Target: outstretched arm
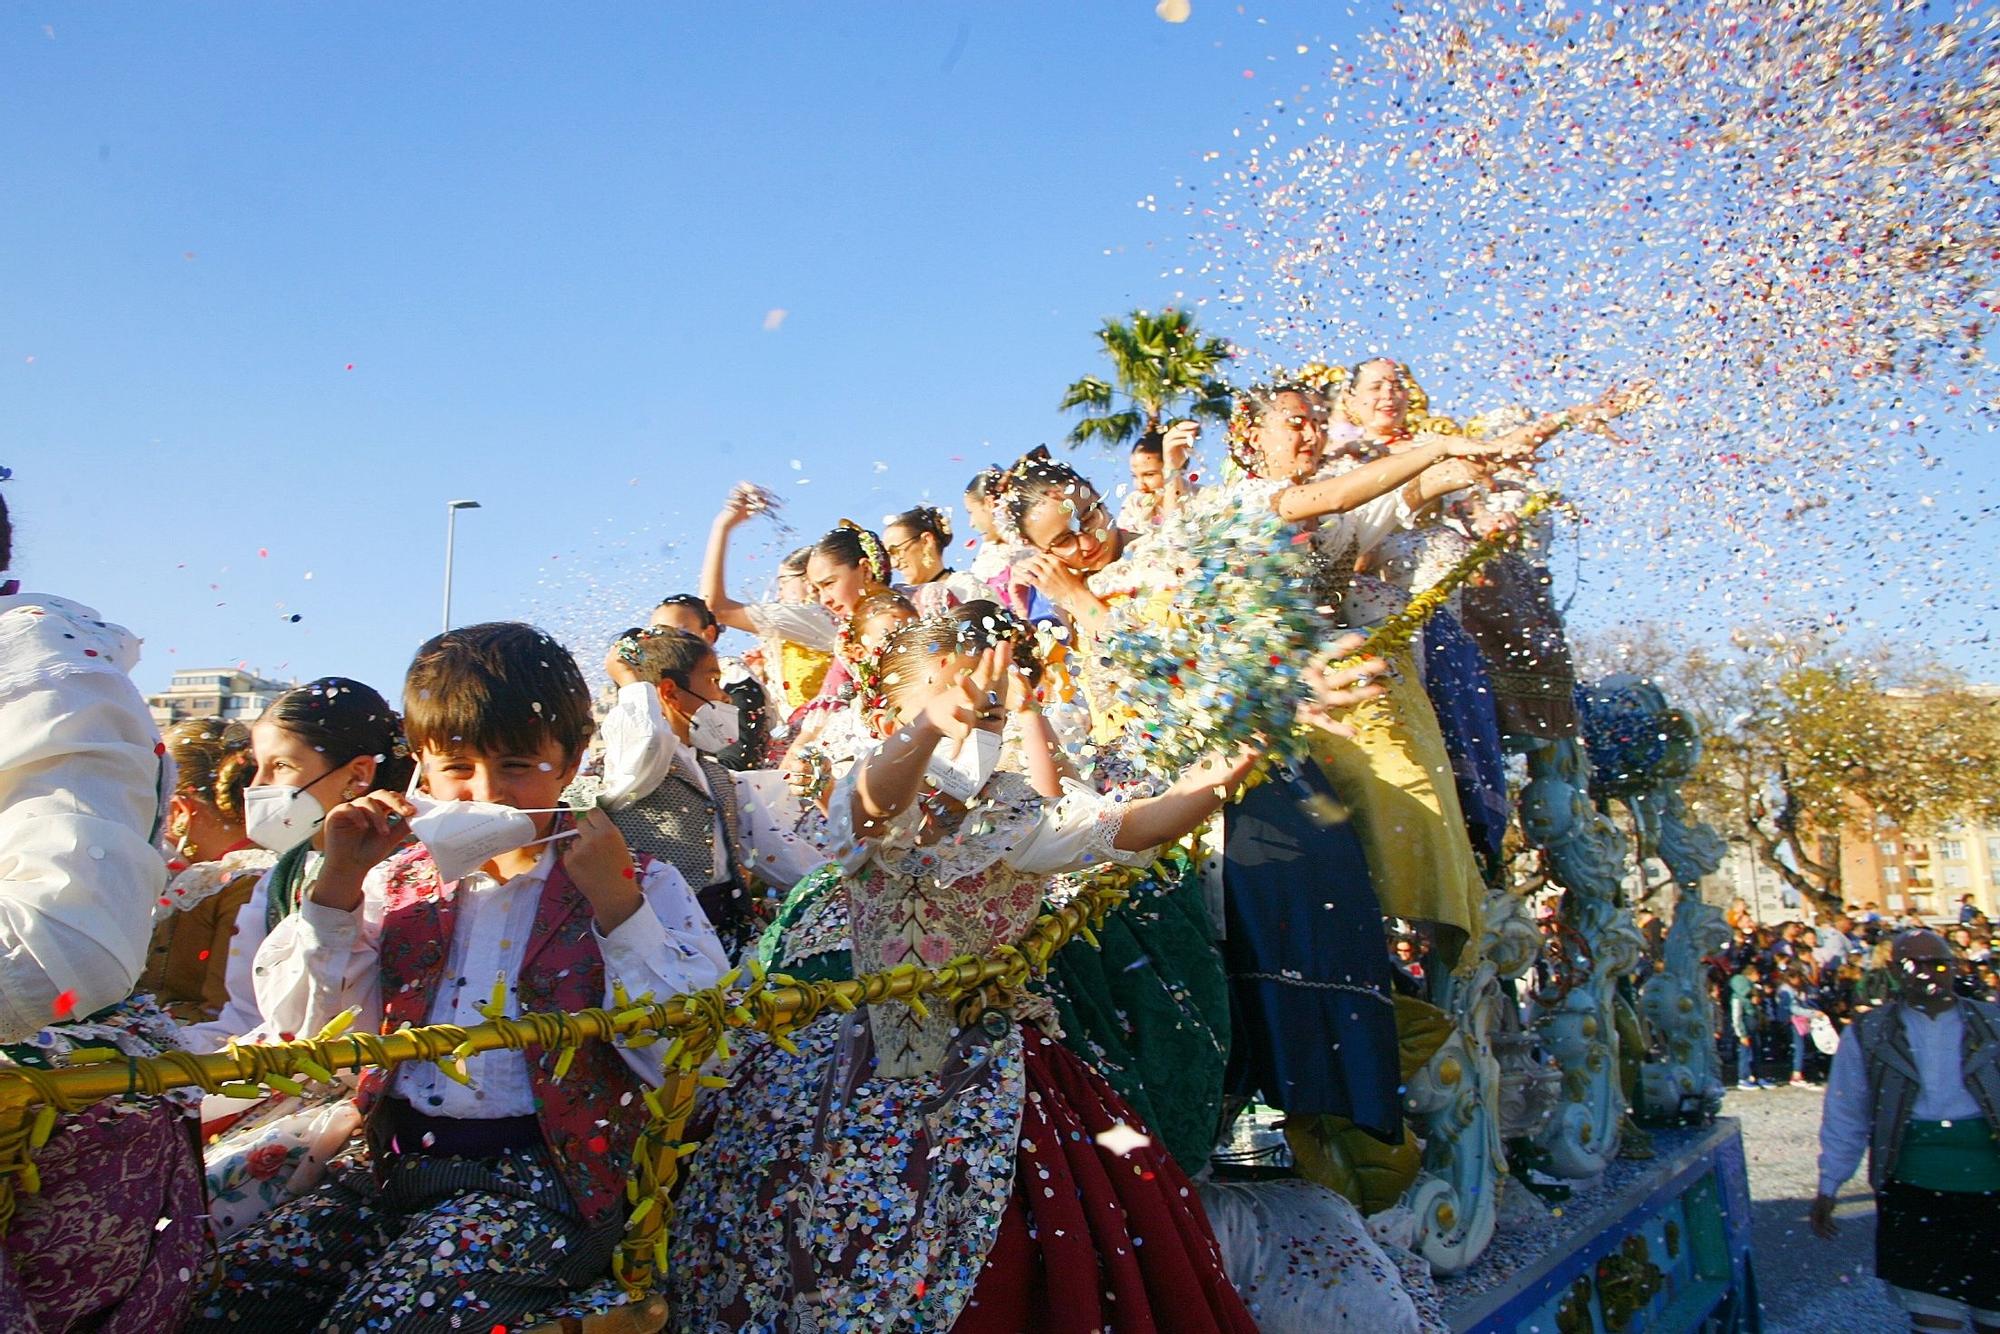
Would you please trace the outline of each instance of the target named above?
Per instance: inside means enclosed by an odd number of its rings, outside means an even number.
[[[1175,841],[1198,828],[1215,813],[1255,765],[1261,751],[1247,745],[1232,755],[1211,752],[1162,794],[1129,803],[1113,845],[1121,852],[1136,852]]]
[[[765,492],[753,484],[744,481],[734,488],[713,522],[705,553],[699,581],[699,593],[718,622],[729,628],[756,634],[756,628],[748,613],[748,605],[731,597],[726,590],[725,562],[731,534],[735,528],[766,507]]]
[[[1299,484],[1278,492],[1271,505],[1283,519],[1293,523],[1334,513],[1345,513],[1417,480],[1430,469],[1449,460],[1492,459],[1496,461],[1531,454],[1533,446],[1483,441],[1461,436],[1428,435],[1420,437],[1416,447],[1369,462],[1338,477]]]

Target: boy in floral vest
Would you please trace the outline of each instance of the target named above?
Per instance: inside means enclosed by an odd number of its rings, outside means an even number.
[[[569,652],[530,625],[495,622],[447,632],[421,648],[405,681],[405,726],[429,798],[375,792],[332,810],[325,819],[325,864],[305,904],[273,931],[257,955],[257,1001],[280,1031],[311,1034],[351,1006],[366,1027],[479,1023],[497,985],[507,1014],[610,1005],[613,985],[660,997],[713,984],[726,969],[721,947],[686,882],[672,866],[633,856],[609,816],[556,809],[592,734],[590,694]],[[365,1077],[361,1091],[372,1162],[336,1162],[325,1185],[231,1240],[222,1250],[222,1282],[195,1328],[445,1331],[519,1326],[603,1275],[623,1225],[623,1184],[644,1112],[642,1093],[661,1079],[661,1044],[639,1050],[589,1043],[557,1078],[559,1054],[535,1046],[469,1057],[463,1084],[424,1062]],[[532,825],[532,837],[445,882],[438,868],[470,860],[460,830],[481,820]]]

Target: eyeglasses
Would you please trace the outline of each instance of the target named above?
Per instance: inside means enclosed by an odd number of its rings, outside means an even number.
[[[911,547],[920,543],[926,535],[920,533],[899,543],[886,544],[886,550],[892,561],[900,561],[902,552]]]
[[[1077,554],[1082,548],[1084,535],[1090,532],[1095,540],[1101,540],[1111,526],[1110,515],[1101,498],[1095,498],[1090,505],[1076,514],[1073,528],[1067,529],[1048,542],[1043,548],[1048,553],[1062,558]]]

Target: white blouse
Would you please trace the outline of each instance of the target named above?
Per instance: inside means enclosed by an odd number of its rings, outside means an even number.
[[[790,642],[821,651],[832,652],[837,648],[839,627],[834,615],[818,603],[790,603],[768,602],[748,605],[743,609],[760,639]]]
[[[80,604],[40,593],[0,595],[0,868],[0,1041],[24,1041],[59,1017],[82,1018],[129,996],[146,962],[155,905],[168,881],[166,861],[152,840],[173,784],[172,766],[141,696],[127,675],[139,657],[139,640]]]

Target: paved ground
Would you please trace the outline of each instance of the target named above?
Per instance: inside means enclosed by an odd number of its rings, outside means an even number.
[[[1786,1087],[1729,1093],[1722,1112],[1741,1119],[1752,1199],[1754,1249],[1759,1290],[1768,1334],[1844,1334],[1847,1330],[1880,1334],[1908,1329],[1906,1319],[1873,1274],[1874,1215],[1872,1199],[1860,1174],[1842,1190],[1836,1217],[1842,1232],[1832,1243],[1819,1240],[1811,1231],[1806,1218],[1817,1183],[1817,1141],[1822,1097],[1820,1089]]]

